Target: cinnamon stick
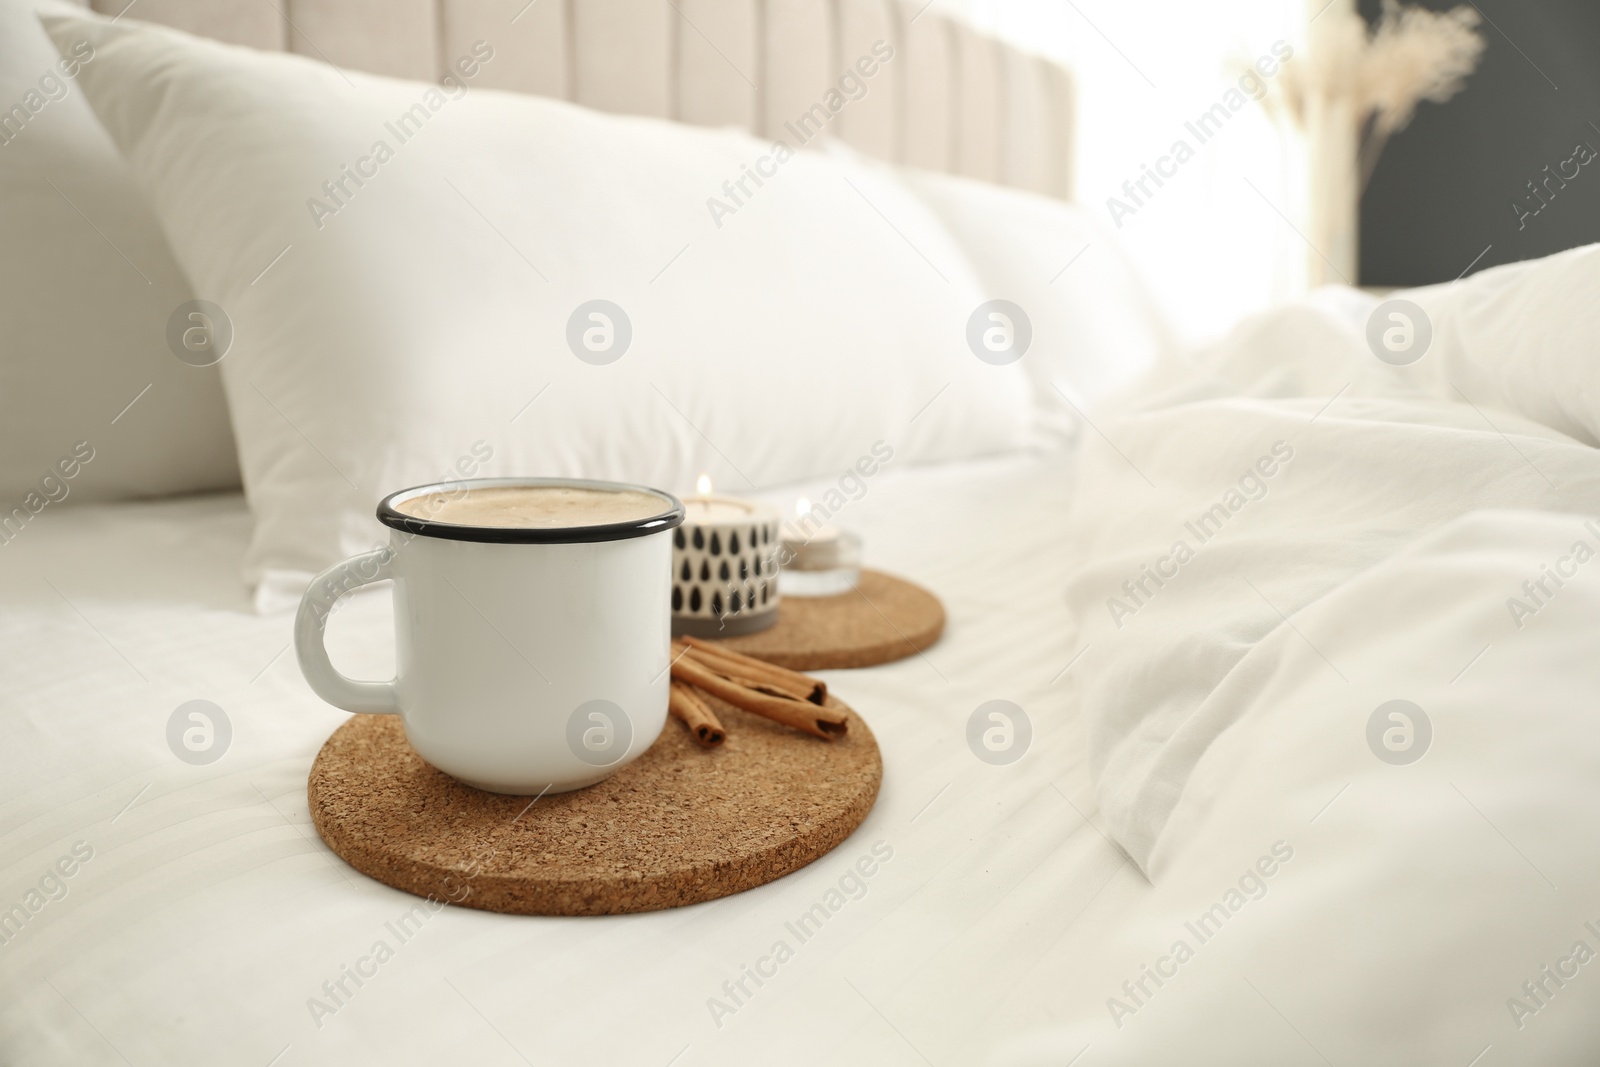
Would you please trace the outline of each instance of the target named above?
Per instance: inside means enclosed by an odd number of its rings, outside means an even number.
[[[749,688],[772,695],[810,702],[817,687],[792,686],[773,677],[763,677],[754,672],[749,672],[729,661],[706,656],[696,650],[685,647],[676,653],[694,660],[713,672]]]
[[[827,692],[826,684],[817,679],[691,636],[686,636],[681,639],[698,657],[724,665],[749,677],[772,683],[788,691],[804,694],[801,698],[819,706],[825,704]]]
[[[673,678],[702,690],[723,700],[734,706],[821,738],[830,740],[847,732],[847,715],[836,709],[819,707],[808,702],[757,691],[716,673],[690,656],[682,656],[675,660],[671,668]]]
[[[675,679],[669,685],[669,712],[685,724],[697,741],[705,748],[715,748],[724,742],[726,734],[720,722],[712,710],[690,686]]]

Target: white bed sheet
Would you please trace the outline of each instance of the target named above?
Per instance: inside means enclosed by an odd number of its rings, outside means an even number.
[[[0,910],[20,900],[77,841],[94,854],[0,951],[0,1060],[8,1064],[433,1064],[979,1063],[1031,1021],[1060,1018],[1057,990],[1021,977],[1059,972],[1091,949],[1096,934],[1073,927],[1091,901],[1134,908],[1150,887],[1097,829],[1081,738],[1059,681],[1070,660],[1062,589],[1070,561],[1052,549],[1070,497],[1067,459],[994,461],[880,475],[838,520],[865,533],[868,563],[915,578],[941,594],[950,615],[946,637],[924,655],[875,670],[829,674],[829,682],[868,719],[882,747],[886,772],[877,806],[856,834],[816,864],[762,888],[702,905],[645,915],[582,919],[510,917],[451,907],[434,916],[333,1014],[315,1020],[307,1001],[370,949],[417,899],[361,877],[327,851],[310,825],[304,783],[322,740],[346,717],[309,693],[289,648],[291,616],[256,616],[237,575],[250,521],[239,496],[47,510],[0,552]],[[335,662],[355,676],[385,677],[392,665],[387,594],[359,595],[329,627]],[[1026,757],[1007,767],[988,766],[966,748],[965,721],[980,702],[1011,699],[1029,711],[1035,735]],[[212,766],[188,766],[167,750],[164,728],[173,709],[191,698],[215,701],[232,720],[232,747]],[[880,841],[894,856],[804,945],[784,930]],[[731,1014],[714,1019],[710,1004],[782,938],[795,953]]]

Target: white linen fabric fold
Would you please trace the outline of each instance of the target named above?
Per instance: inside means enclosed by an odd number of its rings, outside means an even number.
[[[1600,359],[1594,296],[1600,256],[1593,247],[1395,298],[1434,335],[1420,361],[1399,368],[1379,359],[1366,339],[1370,322],[1387,329],[1393,304],[1337,289],[1248,321],[1223,343],[1086,435],[1069,528],[1072,680],[1106,831],[1154,882],[1148,895],[1091,901],[1051,955],[1016,978],[1018,988],[1051,987],[1059,997],[1050,1021],[1011,1015],[1018,1034],[991,1062],[1017,1067],[1051,1064],[1592,1063],[1600,1059],[1594,1021],[1600,987],[1581,977],[1600,954],[1600,872],[1591,843],[1600,832],[1600,734],[1593,709],[1600,668],[1600,460],[1587,381]]]
[[[1506,509],[1600,514],[1600,453],[1567,433],[1592,434],[1586,381],[1600,361],[1595,293],[1600,293],[1600,248],[1489,272],[1461,285],[1396,295],[1428,308],[1436,343],[1416,364],[1398,368],[1376,358],[1364,335],[1377,299],[1337,290],[1248,321],[1189,370],[1170,378],[1137,404],[1097,424],[1100,433],[1086,439],[1068,546],[1083,563],[1068,585],[1080,662],[1071,675],[1084,707],[1098,795],[1111,833],[1142,869],[1155,877],[1187,846],[1172,817],[1181,804],[1189,808],[1183,826],[1201,817],[1213,798],[1194,793],[1193,770],[1284,666],[1254,651],[1270,634],[1297,630],[1296,615],[1421,537],[1474,510]],[[1339,687],[1356,666],[1329,652],[1300,663]],[[1433,624],[1432,608],[1421,601],[1411,617],[1419,631]],[[1567,300],[1543,307],[1552,293]]]
[[[1020,1032],[991,1062],[1016,1067],[1174,1064],[1227,1067],[1456,1064],[1582,1065],[1599,1062],[1600,867],[1592,844],[1600,833],[1600,739],[1594,700],[1600,689],[1600,524],[1591,515],[1480,511],[1454,520],[1297,610],[1240,656],[1202,713],[1228,722],[1194,764],[1156,846],[1157,883],[1143,897],[1124,893],[1092,902],[1047,959],[1015,976],[1016,988],[1053,990],[1051,1022],[1012,1012],[998,1021]],[[1514,621],[1506,602],[1542,580],[1551,592],[1533,614]],[[1242,609],[1218,595],[1214,614],[1232,622]],[[1402,720],[1374,713],[1396,699],[1410,702]],[[1249,571],[1259,586],[1262,575],[1285,567],[1275,556]]]

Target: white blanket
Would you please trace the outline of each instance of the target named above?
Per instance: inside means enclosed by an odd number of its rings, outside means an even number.
[[[1073,647],[1083,655],[1072,673],[1085,706],[1098,793],[1113,835],[1146,872],[1154,875],[1184,842],[1164,832],[1199,758],[1241,717],[1247,699],[1284,665],[1250,653],[1268,634],[1297,627],[1294,615],[1445,523],[1479,509],[1509,509],[1600,514],[1600,452],[1515,410],[1452,352],[1431,352],[1413,367],[1394,368],[1373,357],[1362,332],[1375,299],[1337,290],[1246,323],[1195,368],[1176,373],[1163,389],[1134,409],[1099,422],[1085,449],[1069,546],[1083,563],[1067,592],[1077,627]],[[1353,668],[1326,649],[1309,649],[1323,682],[1342,687]],[[1577,384],[1596,361],[1597,340],[1567,350],[1566,372]],[[1506,597],[1522,596],[1530,612],[1553,591],[1524,593],[1514,585],[1492,601],[1515,633]],[[1543,356],[1519,366],[1523,378],[1564,368]],[[1435,622],[1433,606],[1419,602],[1410,617],[1419,629]],[[1436,291],[1434,318],[1448,327],[1452,311]],[[1560,383],[1548,382],[1542,391],[1560,396]],[[1452,676],[1482,645],[1451,666]],[[1454,384],[1472,374],[1477,388]]]
[[[1600,452],[1561,431],[1589,436],[1586,380],[1598,363],[1594,248],[1554,265],[1587,272],[1594,295],[1537,322],[1541,264],[1414,295],[1434,320],[1435,345],[1419,364],[1400,369],[1376,360],[1363,335],[1375,299],[1343,290],[1256,319],[1136,407],[1099,420],[1084,452],[1068,543],[1080,562],[1067,591],[1074,622],[1072,682],[1086,726],[1104,829],[1155,882],[1136,909],[1124,899],[1089,905],[1051,959],[1079,951],[1072,964],[1034,968],[1018,985],[1058,990],[1057,1027],[1020,1039],[999,1058],[1004,1063],[1454,1064],[1599,1062],[1600,867],[1592,844],[1600,830],[1600,520]],[[1487,292],[1522,319],[1523,333],[1496,351],[1486,344],[1486,321],[1462,324]]]
[[[1043,963],[1016,977],[1016,989],[1054,991],[1056,1028],[1018,1039],[997,1061],[1016,1067],[1135,1065],[1395,1065],[1580,1065],[1600,1062],[1600,868],[1593,844],[1600,832],[1600,730],[1596,730],[1600,558],[1591,558],[1518,630],[1505,600],[1570,554],[1575,543],[1600,544],[1582,516],[1484,511],[1446,525],[1298,612],[1244,654],[1212,701],[1231,709],[1231,726],[1199,759],[1165,828],[1162,869],[1148,895],[1092,902]],[[1367,742],[1368,720],[1380,704],[1398,698],[1415,702],[1432,723],[1424,757],[1406,766],[1380,760]]]

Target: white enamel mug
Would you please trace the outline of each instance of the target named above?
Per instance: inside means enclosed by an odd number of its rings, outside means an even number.
[[[380,503],[377,518],[392,529],[390,545],[346,560],[319,575],[303,597],[295,625],[295,644],[302,672],[317,696],[350,713],[400,714],[409,743],[426,762],[469,785],[498,793],[534,795],[572,790],[596,783],[644,752],[658,738],[666,719],[670,678],[672,530],[684,520],[683,504],[669,494],[634,485],[565,479],[501,478],[439,483],[395,492]],[[639,521],[560,528],[465,526],[420,518],[398,511],[395,505],[427,496],[445,497],[477,488],[550,486],[647,493],[660,499],[660,512]],[[396,633],[396,677],[389,681],[355,681],[333,669],[324,642],[327,620],[339,598],[358,587],[392,578]]]

